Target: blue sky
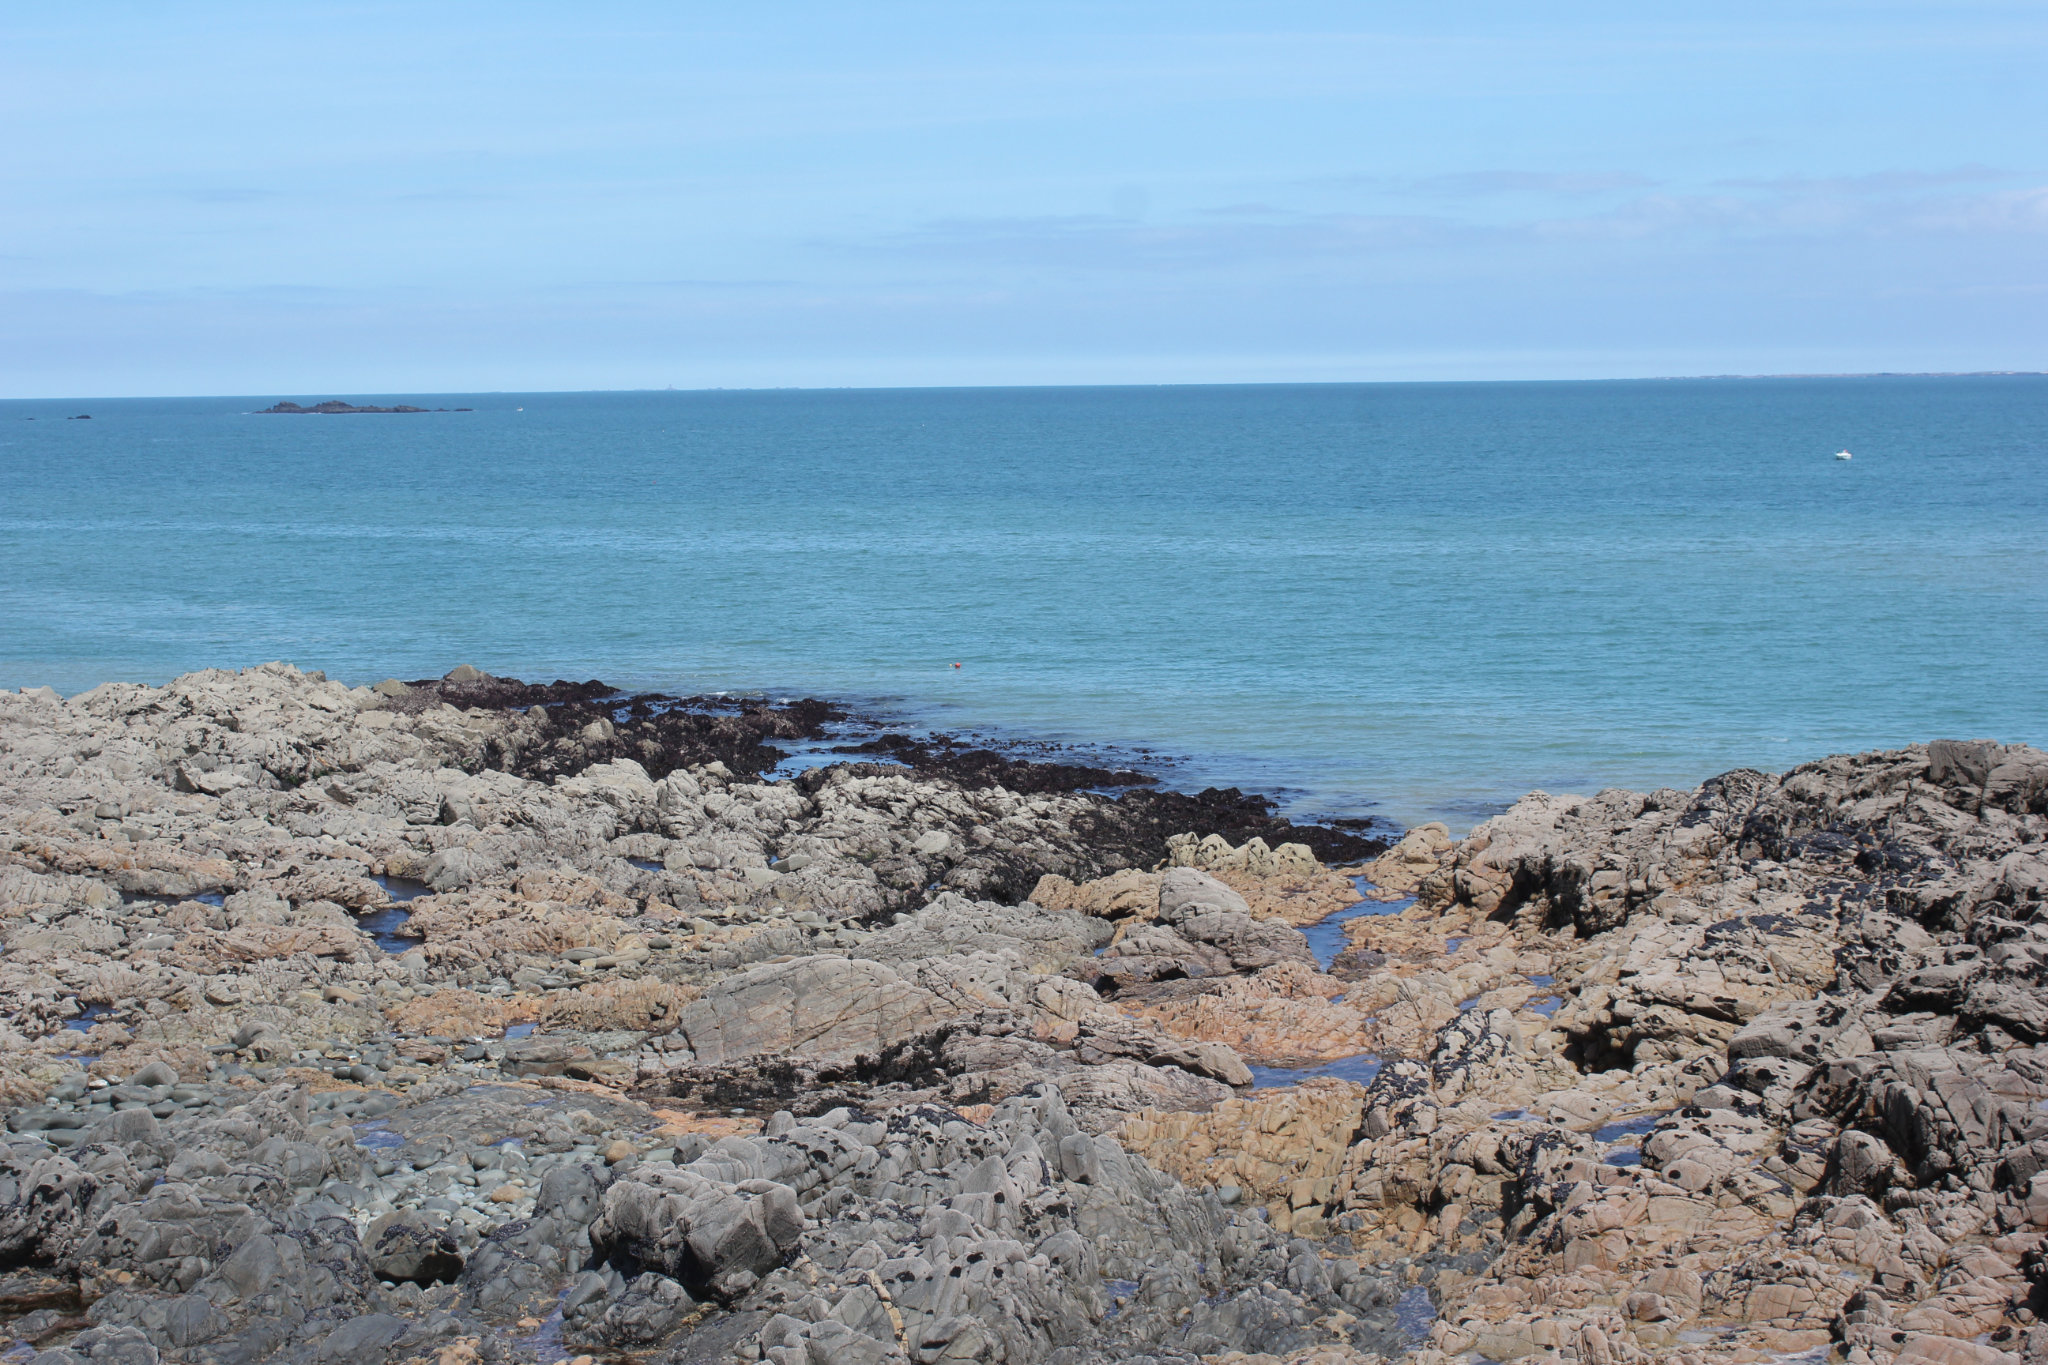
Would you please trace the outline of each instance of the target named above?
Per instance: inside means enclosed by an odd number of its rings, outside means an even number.
[[[1640,5],[1209,3],[537,4],[0,3],[0,396],[422,392],[497,389],[1401,379],[2048,368],[2048,7],[2037,3]]]

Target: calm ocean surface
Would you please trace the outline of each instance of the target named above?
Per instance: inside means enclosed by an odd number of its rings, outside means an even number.
[[[461,661],[524,679],[587,678],[673,690],[750,689],[880,700],[923,723],[1159,750],[1177,783],[1225,782],[1276,793],[1296,810],[1470,823],[1523,791],[1686,784],[1739,764],[1778,769],[1825,753],[1957,735],[2048,743],[2048,379],[1976,377],[1092,389],[354,396],[476,411],[412,416],[249,416],[278,398],[0,402],[0,685],[86,686],[280,658],[353,682],[437,674]]]

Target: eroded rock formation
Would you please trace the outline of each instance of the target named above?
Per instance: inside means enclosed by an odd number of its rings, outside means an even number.
[[[1297,831],[1241,800],[1136,790],[1120,800],[957,746],[927,745],[923,768],[850,761],[772,782],[764,751],[830,722],[824,705],[698,707],[477,675],[356,690],[280,665],[142,686],[0,696],[0,1097],[0,1316],[41,1365],[370,1361],[870,1362],[1509,1359],[1747,1361],[1796,1354],[1995,1365],[2048,1355],[2032,1302],[2048,1220],[2048,926],[2048,754],[1954,742],[1716,779],[1693,792],[1529,798],[1461,840],[1424,826],[1390,851],[1338,831]]]

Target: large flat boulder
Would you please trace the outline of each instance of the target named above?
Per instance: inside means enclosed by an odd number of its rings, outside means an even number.
[[[891,928],[868,938],[858,949],[858,956],[892,964],[967,953],[1014,953],[1031,971],[1055,973],[1109,940],[1114,930],[1106,922],[1068,909],[1047,909],[1028,902],[1013,906],[967,900],[947,892]]]
[[[756,967],[718,982],[700,999],[683,1008],[677,1027],[700,1062],[715,1065],[756,1057],[795,1054],[817,1059],[878,1051],[935,1025],[946,1013],[936,996],[907,982],[883,963],[832,957],[813,957]]]

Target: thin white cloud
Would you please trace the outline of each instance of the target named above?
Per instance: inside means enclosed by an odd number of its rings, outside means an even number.
[[[938,220],[909,231],[850,245],[857,249],[910,254],[926,260],[938,258],[1094,269],[1171,271],[1240,265],[1248,261],[1303,262],[1446,245],[1490,233],[1489,229],[1436,215],[1287,214],[1259,221],[1248,216],[1236,222],[1140,223],[1105,215],[969,218]]]
[[[2048,229],[2048,187],[1970,193],[1878,194],[1864,187],[1876,177],[1853,177],[1842,181],[1812,180],[1773,183],[1764,193],[1668,194],[1642,196],[1600,213],[1531,222],[1528,230],[1547,238],[1644,239],[1686,236],[1744,237],[1857,237],[2041,232]],[[1928,183],[1902,173],[1893,181],[1902,187]]]
[[[1958,192],[1952,187],[1975,182],[1975,174],[1902,172],[1762,182],[1738,191],[1636,193],[1589,211],[1524,211],[1505,215],[1494,205],[1443,203],[1436,212],[1375,214],[1303,211],[1261,202],[1238,202],[1199,210],[1174,221],[1137,221],[1104,214],[966,217],[935,219],[908,230],[864,238],[815,242],[828,249],[976,265],[1164,274],[1252,267],[1286,270],[1420,252],[1495,252],[1519,243],[1565,248],[1576,242],[1694,243],[1719,240],[1815,239],[2034,233],[2048,230],[2048,187]]]
[[[1472,197],[1506,195],[1584,196],[1650,189],[1659,183],[1651,178],[1634,172],[1548,172],[1505,170],[1484,170],[1424,177],[1409,182],[1413,192],[1448,197]]]
[[[1915,225],[1928,230],[1967,232],[2048,232],[2048,185],[2005,192],[1953,197],[1920,205],[1915,216]]]
[[[186,192],[186,197],[196,203],[213,205],[220,204],[239,204],[271,200],[279,197],[279,191],[264,188],[235,186],[219,186],[194,189]]]
[[[1661,182],[1635,171],[1558,171],[1515,169],[1481,169],[1420,176],[1353,175],[1315,178],[1297,182],[1300,187],[1312,189],[1358,189],[1380,194],[1445,199],[1478,199],[1519,196],[1583,197],[1648,190]]]
[[[1986,166],[1975,164],[1946,170],[1891,170],[1853,175],[1722,179],[1716,183],[1719,188],[1757,190],[1782,194],[1879,196],[1941,189],[1962,184],[1982,183],[2007,178],[2007,173]]]

